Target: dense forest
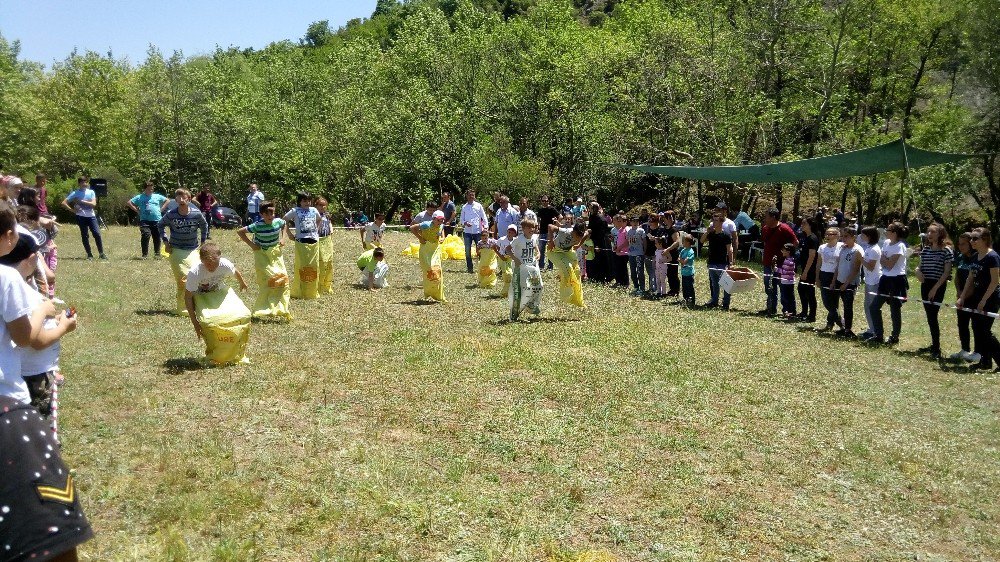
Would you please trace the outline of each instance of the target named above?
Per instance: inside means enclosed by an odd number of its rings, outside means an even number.
[[[1000,210],[1000,43],[999,0],[411,0],[380,0],[372,16],[333,30],[325,20],[311,24],[301,38],[272,44],[262,50],[219,49],[208,55],[163,54],[152,46],[141,63],[94,52],[72,53],[50,68],[19,59],[18,42],[0,37],[0,168],[30,179],[37,170],[49,174],[58,193],[81,172],[110,178],[112,191],[104,213],[120,220],[127,217],[118,201],[148,177],[164,188],[209,186],[224,200],[238,205],[247,184],[256,180],[270,197],[288,197],[301,188],[328,195],[335,208],[394,210],[421,202],[442,190],[504,191],[516,196],[550,193],[558,197],[592,195],[615,207],[650,201],[692,210],[709,195],[726,197],[733,206],[776,204],[793,214],[819,204],[857,209],[868,222],[888,213],[938,217],[954,226],[987,220],[996,225]],[[605,165],[613,162],[704,165],[788,161],[871,146],[902,137],[922,148],[993,155],[915,172],[788,185],[718,185],[638,175]]]

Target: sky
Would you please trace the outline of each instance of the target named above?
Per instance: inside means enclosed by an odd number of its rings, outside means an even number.
[[[166,57],[178,49],[186,56],[210,53],[217,47],[263,48],[270,43],[283,40],[295,41],[304,36],[309,23],[327,19],[334,30],[351,19],[370,17],[377,0],[0,0],[0,32],[7,41],[21,40],[20,59],[43,63],[47,67],[66,58],[75,47],[80,53],[90,49],[104,55],[110,50],[116,58],[127,57],[134,65],[144,62],[149,44],[156,45]]]

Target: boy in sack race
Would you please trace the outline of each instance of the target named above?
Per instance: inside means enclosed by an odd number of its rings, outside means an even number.
[[[231,261],[222,257],[220,248],[215,242],[207,241],[199,250],[200,263],[194,266],[187,275],[185,297],[186,307],[197,337],[206,341],[205,361],[216,366],[249,361],[244,357],[250,332],[251,312],[235,292],[225,281],[230,276],[235,276],[242,292],[248,288],[242,275]]]

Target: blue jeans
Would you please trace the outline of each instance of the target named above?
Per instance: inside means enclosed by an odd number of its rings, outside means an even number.
[[[248,215],[248,224],[252,224],[261,220],[261,216],[259,212],[249,212]]]
[[[82,242],[88,257],[93,257],[88,234],[92,233],[96,243],[99,255],[104,256],[102,239],[99,231],[97,217],[86,217],[78,215],[76,217],[81,234]]]
[[[708,264],[711,299],[708,304],[709,306],[719,306],[720,281],[722,276],[729,264]],[[722,303],[722,307],[728,309],[730,305],[731,294],[727,293],[723,293]]]
[[[633,288],[637,291],[645,291],[645,278],[644,263],[645,259],[643,255],[633,256],[629,254],[628,260]]]
[[[464,232],[463,237],[465,251],[467,270],[471,274],[473,271],[472,253],[471,249],[473,242],[478,243],[481,239],[482,233],[470,233]]]
[[[681,277],[682,293],[683,299],[690,305],[695,305],[695,296],[694,275],[686,275]]]
[[[654,294],[658,293],[658,287],[655,272],[655,258],[648,256],[644,258],[645,273],[649,281],[649,292]]]
[[[547,236],[541,236],[538,241],[539,247],[539,269],[542,270],[548,269],[552,269],[552,265],[550,262],[547,266],[546,263]]]
[[[766,309],[769,314],[774,314],[777,312],[778,298],[778,286],[780,283],[779,277],[775,275],[773,267],[763,266],[764,286],[766,297]]]

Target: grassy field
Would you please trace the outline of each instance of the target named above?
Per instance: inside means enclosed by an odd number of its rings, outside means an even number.
[[[65,459],[75,470],[85,509],[98,535],[80,551],[84,560],[905,560],[991,560],[1000,558],[1000,435],[998,377],[918,357],[911,351],[929,342],[921,308],[907,304],[899,349],[873,348],[805,332],[802,326],[746,315],[762,307],[762,293],[734,296],[734,312],[688,310],[668,303],[637,300],[613,289],[586,286],[587,311],[570,310],[547,289],[541,319],[514,324],[504,323],[505,302],[475,287],[462,262],[445,263],[447,305],[422,304],[417,260],[398,256],[410,237],[387,234],[392,288],[372,294],[356,288],[357,233],[340,233],[334,296],[293,303],[293,324],[254,324],[249,365],[200,371],[194,362],[203,352],[186,319],[166,315],[174,300],[167,262],[138,259],[138,229],[113,228],[105,234],[111,262],[85,262],[75,232],[60,236],[60,295],[80,310],[81,328],[64,342],[61,434]],[[215,236],[253,285],[251,255],[231,231]],[[953,311],[943,311],[945,353],[958,350]],[[707,278],[702,270],[697,281],[700,303],[707,299]]]

